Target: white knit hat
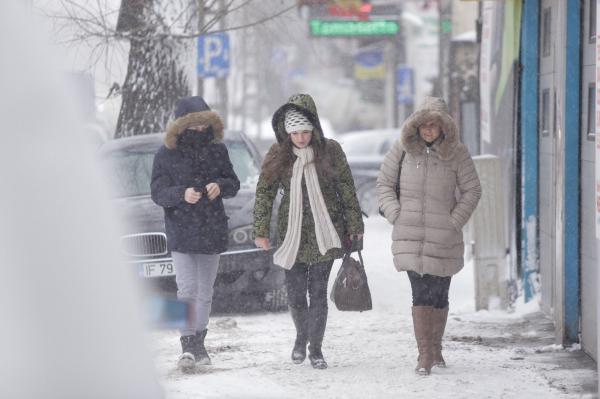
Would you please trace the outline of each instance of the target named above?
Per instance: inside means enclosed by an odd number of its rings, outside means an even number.
[[[311,131],[314,129],[312,124],[305,115],[298,111],[293,109],[291,109],[286,112],[285,116],[284,121],[285,130],[288,134],[292,132],[306,130]]]

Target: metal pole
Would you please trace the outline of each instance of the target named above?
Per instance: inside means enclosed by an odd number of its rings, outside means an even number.
[[[204,0],[197,0],[198,14],[198,33],[202,33],[204,28],[205,21],[205,17]],[[203,79],[199,76],[197,76],[197,96],[203,96],[204,92],[204,84]]]
[[[386,68],[384,96],[385,120],[385,124],[387,128],[391,128],[396,127],[397,116],[396,83],[395,79],[397,64],[397,51],[395,43],[391,41],[387,41],[385,45],[384,53]]]
[[[450,96],[449,94],[450,68],[450,48],[452,36],[452,4],[450,0],[440,0],[439,5],[440,31],[439,56],[439,69],[441,97],[443,97],[448,104]]]
[[[246,132],[247,124],[247,88],[248,84],[247,79],[247,44],[247,32],[243,31],[241,35],[241,47],[242,71],[241,80],[242,78],[241,87],[242,96],[241,101],[241,116],[242,120],[241,125],[242,132]],[[244,7],[242,11],[243,11],[243,23],[246,23],[248,16],[247,7]]]
[[[217,78],[217,87],[219,95],[219,112],[223,121],[227,126],[228,110],[228,98],[227,77]],[[224,30],[226,26],[225,23],[226,7],[225,0],[219,0],[219,12],[220,16],[219,25],[220,30]]]

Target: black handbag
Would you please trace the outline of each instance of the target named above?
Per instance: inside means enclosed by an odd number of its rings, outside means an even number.
[[[330,298],[335,304],[337,309],[341,311],[366,311],[372,309],[372,304],[371,295],[360,249],[358,252],[359,261],[355,260],[348,251],[345,254],[334,283],[330,294]]]

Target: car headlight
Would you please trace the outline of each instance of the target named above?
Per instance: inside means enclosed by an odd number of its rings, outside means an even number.
[[[249,244],[253,243],[252,235],[253,229],[253,225],[248,225],[232,229],[229,233],[229,240],[231,244],[236,245],[240,245]]]

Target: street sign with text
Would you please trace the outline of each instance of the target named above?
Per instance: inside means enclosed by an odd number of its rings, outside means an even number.
[[[310,22],[310,32],[312,36],[330,37],[335,36],[396,36],[399,32],[399,23],[395,20],[338,20],[312,19]]]

